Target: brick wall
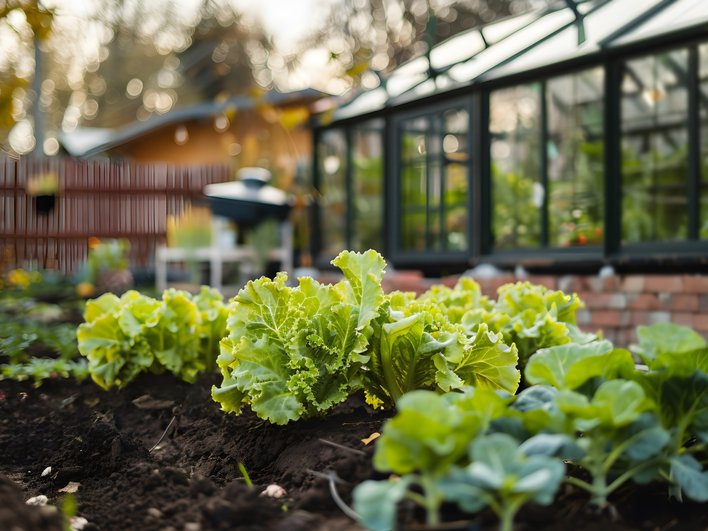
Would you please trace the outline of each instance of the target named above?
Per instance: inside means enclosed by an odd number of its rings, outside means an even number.
[[[530,282],[543,285],[551,289],[560,289],[567,293],[576,293],[585,304],[585,308],[578,312],[578,324],[584,331],[596,331],[601,329],[606,337],[618,346],[627,346],[636,341],[635,330],[637,326],[662,322],[671,322],[689,326],[708,338],[708,275],[613,275],[601,277],[595,276],[537,276],[531,275],[524,278]],[[453,287],[459,278],[455,276],[438,279],[425,278],[417,271],[398,271],[386,274],[383,287],[388,291],[396,289],[421,293],[437,282]],[[496,300],[496,289],[503,284],[519,280],[512,273],[491,278],[476,278],[484,294]]]

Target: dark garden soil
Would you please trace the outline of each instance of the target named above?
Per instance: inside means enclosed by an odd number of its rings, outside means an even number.
[[[222,413],[210,397],[210,388],[216,377],[189,385],[168,376],[145,376],[122,391],[105,392],[91,382],[51,381],[36,390],[30,383],[0,382],[0,530],[61,530],[60,520],[51,508],[28,506],[23,502],[32,496],[47,495],[50,504],[60,504],[67,486],[77,488],[78,514],[88,520],[87,530],[174,530],[178,531],[223,530],[348,530],[361,529],[333,503],[328,482],[321,474],[336,474],[342,481],[336,485],[340,496],[349,503],[352,487],[366,478],[379,478],[371,468],[372,446],[361,441],[380,429],[387,415],[368,410],[360,399],[351,399],[324,418],[296,423],[282,427],[269,425],[248,412],[240,416]],[[621,490],[614,495],[614,510],[595,515],[586,508],[587,497],[567,487],[552,508],[530,507],[519,514],[517,530],[702,530],[708,529],[708,506],[668,500],[663,484]],[[493,530],[497,524],[491,513],[483,512],[460,529]],[[259,495],[270,483],[284,487],[287,496],[277,499]],[[403,507],[401,519],[412,523],[417,514]],[[249,488],[238,465],[242,463],[254,485]],[[461,517],[449,511],[449,520]]]

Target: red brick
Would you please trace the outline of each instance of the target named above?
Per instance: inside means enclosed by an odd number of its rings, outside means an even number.
[[[666,323],[671,321],[671,313],[666,311],[653,311],[648,313],[648,324],[662,323]]]
[[[589,325],[591,322],[591,313],[585,309],[581,309],[576,312],[576,321],[579,326]]]
[[[708,276],[702,275],[686,275],[683,279],[684,285],[684,289],[686,293],[697,294],[708,294]]]
[[[612,276],[590,278],[588,283],[591,290],[597,292],[616,292],[620,291],[621,285],[621,278],[616,275],[610,275]]]
[[[650,320],[649,317],[651,312],[645,311],[631,311],[630,324],[635,327],[649,324]]]
[[[683,277],[676,275],[647,275],[645,278],[645,291],[657,293],[663,292],[672,293],[681,293],[684,289]]]
[[[604,310],[609,309],[608,304],[609,298],[609,294],[605,293],[585,292],[587,293],[583,293],[582,300],[585,304],[588,309],[593,310],[595,309],[600,310]]]
[[[619,342],[618,340],[621,335],[621,329],[609,329],[605,328],[607,329],[603,329],[603,337],[608,340],[614,344],[618,344]]]
[[[636,329],[635,327],[631,327],[626,330],[625,347],[629,347],[628,346],[636,343],[637,341]]]
[[[627,295],[628,305],[629,309],[648,310],[657,310],[661,308],[661,304],[657,296],[653,294],[641,293]]]
[[[694,314],[686,312],[675,312],[677,313],[672,313],[671,318],[671,322],[677,324],[687,326],[693,326],[693,320]]]
[[[533,284],[545,286],[547,288],[551,290],[556,290],[556,277],[552,276],[539,276],[533,275],[535,276],[529,276],[527,280]]]
[[[644,276],[638,275],[628,275],[622,280],[620,288],[622,292],[629,293],[640,293],[644,291],[645,284],[645,280]]]
[[[599,332],[598,328],[587,323],[584,324],[578,323],[579,328],[584,332],[589,333],[595,333],[595,334]]]
[[[630,317],[628,313],[615,310],[600,310],[591,312],[591,321],[593,326],[604,327],[608,328],[626,326],[629,322]]]
[[[627,308],[628,304],[628,300],[626,295],[622,293],[610,293],[608,300],[608,308],[613,309],[623,309]]]
[[[699,308],[699,300],[698,295],[680,294],[669,294],[663,293],[658,296],[662,309],[664,309],[675,312],[696,312]]]
[[[664,311],[633,311],[631,317],[630,322],[632,326],[649,325],[657,323],[664,323],[671,322],[674,317],[670,312]]]
[[[696,331],[701,332],[708,332],[708,315],[704,314],[695,314],[693,317],[693,321],[692,326]]]
[[[704,313],[708,313],[708,295],[699,295],[699,312]]]
[[[497,299],[497,292],[498,288],[505,284],[511,283],[515,283],[515,277],[511,275],[502,276],[486,279],[474,279],[479,283],[482,290],[483,294],[493,299]]]
[[[566,275],[559,278],[557,282],[557,289],[562,291],[568,294],[585,292],[588,288],[588,280],[586,276]]]
[[[592,309],[604,310],[615,309],[624,309],[628,306],[627,296],[620,293],[598,293],[586,292],[581,299],[585,303],[587,308]]]
[[[455,275],[451,276],[447,276],[440,279],[440,283],[448,287],[453,288],[455,287],[458,282],[460,278],[459,275]]]

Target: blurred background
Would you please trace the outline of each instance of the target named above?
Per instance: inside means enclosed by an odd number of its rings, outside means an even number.
[[[433,45],[461,31],[546,4],[545,0],[302,0],[294,3],[286,0],[155,0],[147,3],[135,0],[8,0],[0,3],[0,119],[0,145],[9,154],[21,155],[36,151],[51,157],[61,150],[61,137],[85,127],[115,129],[194,104],[226,101],[238,95],[257,100],[270,90],[287,92],[310,89],[340,96],[359,86],[370,88],[379,83],[379,77],[410,58],[422,55]],[[296,115],[284,115],[281,119],[295,121]]]

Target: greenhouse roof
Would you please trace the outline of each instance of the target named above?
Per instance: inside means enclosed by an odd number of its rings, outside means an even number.
[[[670,34],[684,32],[688,29],[704,27],[708,20],[708,0],[565,0],[545,8],[461,33],[433,47],[428,56],[421,56],[404,64],[383,79],[379,87],[359,93],[350,101],[335,111],[332,119],[336,121],[363,115],[458,88],[488,81],[600,54],[604,51],[636,44]]]

